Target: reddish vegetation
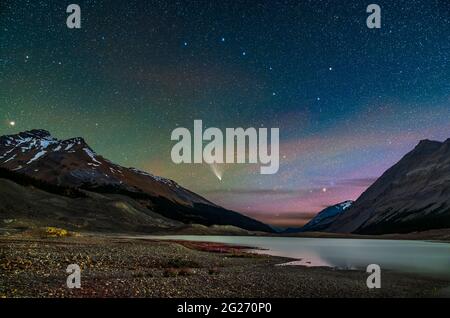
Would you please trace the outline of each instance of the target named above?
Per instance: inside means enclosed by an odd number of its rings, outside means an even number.
[[[247,246],[227,245],[222,243],[202,242],[184,241],[178,240],[180,241],[173,241],[188,248],[200,251],[210,252],[217,253],[238,254],[242,254],[242,250],[249,249],[252,248]]]

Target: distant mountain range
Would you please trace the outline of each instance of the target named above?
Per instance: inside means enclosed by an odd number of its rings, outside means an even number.
[[[185,223],[208,225],[231,225],[247,230],[273,232],[271,227],[236,212],[225,209],[182,187],[175,182],[134,168],[126,168],[116,164],[95,153],[87,144],[83,138],[74,138],[66,140],[57,140],[46,130],[32,130],[13,135],[0,137],[0,177],[9,179],[0,181],[0,214],[12,218],[18,215],[31,219],[48,219],[51,215],[56,223],[71,223],[74,227],[101,228],[106,230],[110,227],[116,230],[121,229],[120,220],[125,221],[124,229],[142,229],[158,227],[170,227]],[[14,193],[5,194],[10,188],[17,188]],[[34,186],[32,190],[22,187],[30,185]],[[18,184],[12,186],[11,181]]]
[[[71,228],[98,231],[127,231],[150,232],[181,227],[187,224],[216,225],[234,226],[250,231],[275,232],[270,226],[230,210],[225,209],[182,187],[174,181],[132,168],[126,168],[116,164],[95,153],[82,138],[58,140],[45,130],[32,130],[13,135],[0,137],[0,219],[7,223],[17,219],[22,221],[16,226],[39,225],[57,225]],[[354,202],[346,201],[324,209],[303,227],[284,230],[284,234],[303,232],[324,232],[370,234],[404,233],[434,229],[450,228],[450,139],[444,142],[424,140],[385,173]]]
[[[323,231],[331,225],[337,218],[351,207],[354,201],[349,200],[326,208],[317,214],[317,215],[301,228],[289,228],[282,232],[287,233],[312,232],[318,232]]]

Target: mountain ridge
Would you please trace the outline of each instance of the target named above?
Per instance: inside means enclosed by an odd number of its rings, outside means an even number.
[[[206,225],[233,225],[248,230],[273,232],[271,228],[263,223],[217,205],[189,190],[182,187],[174,181],[134,168],[126,168],[116,164],[96,153],[86,142],[83,137],[78,137],[62,140],[53,137],[47,130],[39,129],[34,129],[13,135],[7,135],[0,137],[0,166],[10,171],[25,175],[56,186],[85,190],[93,192],[123,195],[133,198],[144,208],[157,213],[167,218],[186,223],[196,223]]]
[[[400,233],[445,228],[450,228],[450,137],[443,142],[434,141],[426,139],[421,141],[395,164],[387,170],[360,196],[346,213],[338,217],[325,231],[331,232],[346,233],[373,234]]]
[[[316,214],[311,220],[301,227],[295,228],[288,228],[280,231],[285,234],[289,234],[309,232],[318,232],[324,230],[328,226],[342,213],[349,209],[354,202],[351,200],[347,200],[337,204],[329,206],[325,208]]]

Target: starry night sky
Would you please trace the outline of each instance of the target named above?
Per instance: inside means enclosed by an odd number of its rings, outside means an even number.
[[[83,136],[96,152],[122,165],[136,167],[171,179],[219,204],[276,225],[299,225],[326,206],[357,197],[380,175],[422,139],[444,140],[450,136],[450,6],[449,0],[343,1],[298,0],[294,1],[80,1],[14,1],[2,0],[0,4],[0,136],[34,128],[46,129],[59,138]],[[170,160],[171,130],[180,126],[192,129],[194,119],[202,119],[206,127],[280,127],[280,171],[275,175],[259,175],[259,165],[222,165],[217,168],[223,176],[220,182],[208,165],[175,165]],[[366,6],[375,2],[382,7],[382,29],[367,29]],[[82,28],[78,30],[66,28],[66,8],[72,2],[81,6]]]

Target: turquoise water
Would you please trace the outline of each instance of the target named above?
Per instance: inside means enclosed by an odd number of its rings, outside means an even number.
[[[365,270],[368,264],[379,264],[382,270],[385,269],[436,277],[450,279],[450,244],[423,241],[401,240],[340,239],[326,238],[259,237],[233,236],[187,236],[144,236],[153,239],[201,241],[202,242],[216,242],[253,247],[252,252],[292,258],[296,260],[293,265],[316,266],[326,266],[341,269],[358,269]]]

